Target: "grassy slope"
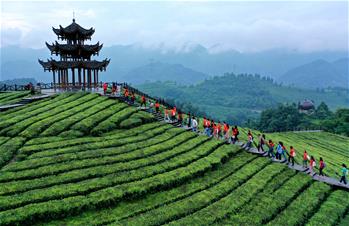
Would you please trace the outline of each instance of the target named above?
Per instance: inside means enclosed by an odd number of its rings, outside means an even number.
[[[334,189],[325,184],[312,181],[308,176],[294,172],[283,165],[273,164],[265,158],[259,158],[230,145],[156,122],[152,122],[152,116],[138,113],[135,109],[93,94],[61,94],[51,100],[34,103],[13,111],[0,113],[0,157],[4,160],[0,175],[0,225],[13,224],[92,225],[108,224],[117,225],[158,225],[168,223],[174,225],[212,224],[221,225],[243,224],[248,225],[264,224],[282,225],[285,221],[289,225],[311,224],[334,225],[341,222],[349,208],[348,192]],[[326,153],[336,161],[340,161],[337,153],[322,148],[319,152]],[[333,143],[339,141],[345,145],[346,139],[332,135]],[[283,139],[293,134],[270,134]],[[314,149],[324,144],[314,139]],[[241,138],[245,137],[246,129],[241,131]],[[15,156],[14,162],[7,162]]]

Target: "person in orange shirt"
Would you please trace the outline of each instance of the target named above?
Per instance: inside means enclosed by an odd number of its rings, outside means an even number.
[[[311,156],[309,164],[309,173],[311,176],[315,176],[317,174],[315,173],[314,172],[314,167],[316,166],[316,162],[314,157],[312,156]]]
[[[129,95],[129,93],[128,88],[125,88],[124,92],[124,96],[126,100],[127,101],[128,101]]]
[[[106,94],[108,86],[108,83],[103,83],[103,90],[105,96]]]
[[[225,140],[228,140],[229,138],[229,125],[225,122],[224,121],[223,131]]]
[[[308,154],[306,150],[305,150],[303,154],[303,168],[307,168],[307,164],[310,159]]]
[[[165,107],[164,118],[165,121],[170,121],[170,118],[168,113],[168,109],[166,108]]]
[[[141,99],[141,103],[140,107],[142,107],[144,105],[145,108],[146,106],[146,99],[144,95],[142,95]]]
[[[173,107],[172,111],[171,109],[171,120],[174,121],[176,120],[176,107]]]
[[[290,146],[290,152],[288,160],[289,165],[292,161],[292,166],[294,166],[294,159],[296,155],[296,154],[295,150],[293,146]]]
[[[160,105],[158,101],[156,101],[155,106],[156,113],[160,113],[159,112]]]

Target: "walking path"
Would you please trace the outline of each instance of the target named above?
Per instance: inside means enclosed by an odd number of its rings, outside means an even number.
[[[22,106],[30,103],[36,101],[44,99],[50,97],[52,95],[54,95],[54,93],[49,93],[51,94],[45,94],[37,95],[29,97],[24,98],[21,100],[17,102],[12,104],[4,105],[0,106],[0,112],[3,111],[13,108]]]
[[[165,121],[163,116],[161,113],[157,113],[152,109],[148,107],[139,107],[138,103],[134,103],[133,105],[129,103],[122,97],[116,97],[114,96],[109,98],[116,98],[129,104],[130,105],[137,107],[141,110],[153,114],[156,120],[162,122],[171,124],[174,126],[190,131],[192,129],[191,128],[187,126],[183,126],[179,123],[177,121],[175,122]],[[316,174],[312,176],[312,179],[318,181],[326,183],[339,188],[344,189],[349,191],[349,184],[346,185],[342,183],[340,183],[338,179],[333,178],[325,176],[320,176]],[[293,167],[291,164],[288,164],[287,160],[280,161],[280,160],[270,158],[270,160],[276,163],[283,164],[287,164],[289,168],[306,174],[310,174],[309,169],[295,163]],[[248,152],[259,156],[269,158],[267,152],[262,152],[258,151],[258,149],[253,147],[249,148],[247,148],[245,143],[241,142],[236,142],[235,145],[238,145]],[[197,134],[206,136],[207,135],[197,130]],[[226,142],[230,143],[232,142],[228,141]]]

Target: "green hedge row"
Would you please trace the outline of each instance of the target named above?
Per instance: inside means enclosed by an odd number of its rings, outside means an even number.
[[[128,107],[112,115],[108,118],[101,122],[94,128],[91,130],[91,134],[94,135],[100,135],[106,132],[108,132],[114,129],[118,128],[119,124],[124,120],[128,119],[132,114],[138,111],[136,108],[134,108]]]
[[[73,100],[78,96],[80,97],[83,94],[78,94],[74,96],[70,93],[65,94],[59,95],[54,98],[48,100],[44,100],[39,102],[35,102],[29,106],[24,107],[26,108],[21,109],[17,109],[17,111],[12,111],[14,112],[10,113],[6,111],[7,114],[1,116],[0,129],[6,128],[7,127],[11,125],[40,114],[51,110],[61,105]]]
[[[117,158],[117,155],[130,152],[145,147],[158,144],[162,142],[170,139],[174,136],[184,132],[174,128],[166,130],[165,128],[159,128],[158,130],[152,131],[155,137],[151,138],[151,136],[143,136],[126,138],[114,141],[114,140],[86,145],[90,150],[86,152],[87,148],[74,147],[78,154],[80,152],[82,160],[58,163],[54,165],[50,164],[45,165],[45,161],[41,167],[39,166],[43,160],[50,161],[47,159],[56,159],[63,155],[39,158],[37,159],[32,159],[12,164],[5,169],[15,169],[16,165],[18,165],[24,170],[14,171],[7,171],[3,170],[3,172],[0,176],[0,182],[15,180],[31,179],[54,174],[80,168],[85,168],[107,163],[107,161],[111,162]],[[23,169],[28,161],[32,164],[34,168]],[[85,153],[96,159],[82,159],[85,154]],[[68,161],[70,157],[76,155],[73,151],[67,158]],[[103,153],[108,153],[114,156],[105,156],[103,159]],[[95,156],[91,156],[91,153],[95,154]],[[134,143],[132,142],[138,142],[141,144]],[[72,151],[72,148],[68,149]],[[60,152],[60,149],[56,150]],[[163,135],[156,136],[160,134]]]
[[[56,107],[47,111],[45,111],[39,114],[26,119],[21,121],[15,121],[18,122],[0,131],[0,134],[3,134],[7,136],[16,136],[20,133],[26,128],[34,123],[49,117],[57,114],[66,110],[70,108],[78,105],[85,99],[87,95],[79,94],[80,93],[69,96],[70,97],[63,99],[64,103],[54,105],[56,106]]]
[[[92,104],[89,107],[82,109],[83,110],[76,114],[74,114],[69,117],[64,118],[64,120],[53,123],[51,126],[41,133],[41,136],[53,136],[63,132],[67,130],[74,124],[104,109],[109,107],[116,103],[112,100],[109,100],[104,97],[99,97],[89,102]],[[79,106],[80,108],[83,106]]]
[[[136,202],[129,202],[125,201],[120,203],[114,207],[105,209],[84,212],[80,215],[67,218],[51,222],[47,225],[102,225],[133,216],[164,206],[176,201],[183,199],[203,190],[207,189],[219,183],[234,174],[244,169],[243,167],[249,164],[255,164],[256,161],[261,161],[261,159],[242,151],[237,151],[226,163],[221,165],[214,170],[209,171],[202,176],[194,178],[186,183],[168,190],[158,192],[153,194],[149,194]]]
[[[102,122],[111,116],[111,115],[116,114],[121,111],[128,108],[128,105],[121,103],[116,102],[115,105],[112,106],[97,113],[86,118],[72,126],[72,128],[70,129],[78,130],[84,133],[84,134],[88,134],[97,126]],[[98,135],[100,135],[99,132]]]
[[[7,139],[5,142],[0,145],[0,168],[4,166],[6,163],[12,159],[20,147],[24,144],[25,140],[25,139],[20,137],[16,137],[16,138]],[[1,172],[0,175],[2,174]]]
[[[130,183],[100,190],[90,193],[86,195],[70,197],[59,200],[52,200],[47,202],[30,204],[25,206],[0,212],[0,224],[6,225],[13,224],[20,224],[22,223],[31,224],[39,220],[46,220],[63,217],[68,215],[72,215],[80,212],[81,210],[92,209],[108,206],[121,200],[122,199],[145,195],[143,194],[178,185],[219,165],[228,158],[232,153],[237,152],[232,147],[227,145],[221,146],[220,142],[208,142],[217,144],[213,148],[214,150],[209,151],[210,154],[203,155],[199,150],[207,148],[207,145],[192,153],[192,156],[184,158],[177,158],[166,164],[171,167],[173,163],[174,170],[169,171],[163,169],[163,166],[158,166],[159,172],[164,172],[154,176]],[[143,170],[138,173],[143,174],[148,171]],[[118,179],[114,177],[109,179]],[[85,189],[84,185],[81,189]],[[40,195],[42,193],[35,193]],[[216,149],[219,145],[220,148]]]
[[[204,214],[202,211],[209,209],[226,199],[234,193],[240,192],[240,187],[248,186],[253,188],[250,193],[236,196],[243,202],[247,201],[249,197],[253,196],[258,190],[268,183],[271,178],[284,168],[279,165],[274,165],[264,160],[256,161],[256,164],[244,166],[244,169],[240,170],[217,185],[195,194],[187,198],[170,204],[134,217],[125,219],[110,225],[123,225],[127,223],[129,225],[139,225],[139,223],[143,221],[142,225],[158,225],[163,224],[182,218],[178,223],[182,225],[206,225],[211,223],[206,218],[202,218],[198,221],[194,221],[197,219],[196,214]],[[251,190],[241,190],[246,192]],[[211,212],[211,215],[217,216],[216,215]],[[190,219],[193,216],[195,220]]]
[[[234,213],[227,219],[222,222],[222,224],[229,224],[234,223],[242,225],[258,225],[266,223],[278,215],[282,209],[295,199],[298,195],[312,183],[312,180],[308,176],[298,173],[296,176],[292,177],[288,180],[280,187],[278,189],[274,190],[265,191],[260,199],[254,200],[252,202],[240,209],[238,213]],[[289,172],[293,172],[290,169]],[[269,214],[264,214],[267,212]],[[285,177],[286,179],[289,177]]]
[[[64,121],[71,116],[83,111],[91,107],[97,103],[98,103],[97,99],[99,99],[97,94],[90,94],[78,99],[80,103],[76,104],[69,104],[63,105],[61,109],[65,109],[62,111],[58,111],[53,115],[52,116],[52,111],[49,112],[45,118],[32,124],[21,132],[19,135],[25,137],[29,138],[36,137],[43,131],[48,128],[54,123],[59,121],[64,120]],[[71,102],[72,103],[75,101]]]
[[[119,174],[115,179],[115,173],[119,171],[125,170],[130,171],[130,169],[124,168],[125,169],[120,168],[112,172],[113,168],[109,168],[103,171],[109,171],[107,176],[93,179],[92,175],[88,175],[88,180],[79,181],[83,178],[64,178],[62,179],[64,180],[70,179],[76,182],[74,184],[64,184],[42,189],[25,192],[20,194],[18,193],[12,196],[0,196],[0,209],[2,210],[16,207],[24,205],[29,203],[41,201],[47,201],[52,199],[61,198],[77,195],[85,194],[101,189],[118,184],[128,182],[131,180],[136,180],[151,176],[155,174],[159,173],[159,166],[149,164],[146,174],[137,174],[136,170],[133,170],[133,175],[132,173]],[[159,145],[164,150],[168,149],[172,149],[176,147],[175,142]],[[145,154],[152,154],[152,151],[155,152],[159,150],[154,148],[148,148],[144,150]],[[102,176],[101,173],[107,174],[104,172],[97,171],[93,170],[91,174],[98,174],[95,176]],[[120,159],[119,163],[127,163],[128,161],[127,157],[134,157],[132,156],[125,156],[125,159]],[[143,166],[139,163],[135,168],[140,168]],[[183,137],[187,140],[193,137]],[[139,175],[143,175],[143,177],[139,178]],[[179,141],[179,144],[183,142],[184,141]],[[87,174],[83,174],[85,178]],[[188,135],[187,133],[182,135]],[[134,174],[136,177],[134,178]],[[63,181],[66,183],[67,181]],[[111,175],[109,174],[114,173]]]
[[[186,142],[183,144],[176,146],[169,144],[166,145],[164,144],[160,146],[164,149],[166,148],[170,151],[162,152],[147,158],[138,159],[133,161],[119,162],[115,163],[105,166],[98,166],[92,167],[85,169],[76,170],[67,172],[61,174],[33,180],[23,181],[17,181],[6,183],[2,183],[0,189],[0,195],[4,195],[13,194],[30,190],[40,188],[51,186],[63,183],[68,183],[74,181],[82,181],[82,180],[105,176],[109,174],[114,174],[119,172],[126,171],[135,170],[146,166],[150,166],[165,161],[178,155],[186,153],[199,146],[207,140],[201,137],[199,137]],[[150,147],[143,150],[146,152],[150,152],[155,147]]]

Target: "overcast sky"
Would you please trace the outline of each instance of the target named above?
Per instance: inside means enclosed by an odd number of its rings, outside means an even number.
[[[162,47],[169,49],[184,50],[196,44],[200,44],[214,51],[221,51],[232,49],[243,52],[260,51],[268,49],[284,48],[306,52],[326,50],[348,50],[348,1],[336,2],[321,1],[301,2],[228,2],[187,2],[183,1],[149,2],[110,2],[93,1],[88,3],[80,1],[73,2],[33,1],[1,1],[1,46],[18,45],[24,47],[43,48],[45,41],[52,42],[57,38],[52,31],[52,27],[66,26],[71,23],[74,10],[77,23],[86,28],[93,26],[96,30],[92,42],[100,41],[106,46],[135,44],[150,47]]]

